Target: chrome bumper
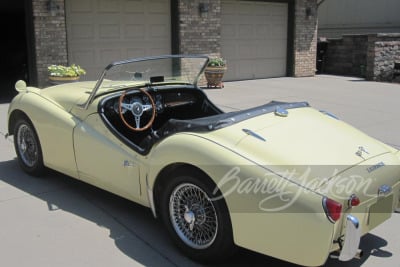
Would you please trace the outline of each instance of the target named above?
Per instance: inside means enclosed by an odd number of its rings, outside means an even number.
[[[346,230],[344,238],[345,238],[342,248],[340,252],[339,259],[341,261],[348,261],[352,259],[357,256],[360,252],[358,248],[359,246],[361,235],[361,230],[359,222],[359,220],[355,217],[351,215],[347,215],[346,222]]]

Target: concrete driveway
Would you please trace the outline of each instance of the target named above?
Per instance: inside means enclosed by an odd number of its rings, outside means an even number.
[[[18,166],[11,138],[5,140],[7,104],[0,104],[0,258],[1,266],[13,267],[18,266],[75,266],[160,266],[200,266],[181,255],[169,240],[160,222],[153,219],[150,210],[52,171],[44,178],[32,178],[23,173]],[[205,90],[211,99],[223,109],[227,111],[241,109],[265,103],[271,100],[292,101],[307,101],[316,108],[329,111],[372,136],[400,149],[400,84],[368,82],[354,78],[322,75],[308,78],[282,78],[225,83],[225,89],[209,89]],[[344,262],[329,259],[324,266],[400,266],[400,214],[393,214],[392,218],[363,238],[361,246],[366,254],[363,259]],[[296,266],[263,255],[240,249],[236,255],[226,263],[216,266]]]

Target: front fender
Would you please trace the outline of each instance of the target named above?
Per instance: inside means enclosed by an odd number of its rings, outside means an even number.
[[[37,93],[28,91],[21,93],[15,97],[10,105],[8,113],[8,130],[11,136],[14,130],[13,127],[19,116],[26,116],[30,120],[38,135],[42,149],[44,165],[48,167],[66,174],[73,177],[77,177],[77,173],[73,148],[72,130],[79,120],[54,103],[49,101],[41,96]]]

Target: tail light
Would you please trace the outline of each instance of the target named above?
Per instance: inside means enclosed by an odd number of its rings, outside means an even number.
[[[342,204],[339,203],[329,198],[325,197],[324,197],[322,201],[322,204],[327,217],[333,223],[334,223],[340,219],[342,210]]]
[[[360,204],[360,199],[354,194],[352,194],[349,199],[348,203],[349,207],[359,206],[358,205]]]

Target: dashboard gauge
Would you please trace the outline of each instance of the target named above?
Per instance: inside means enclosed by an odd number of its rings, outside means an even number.
[[[115,101],[114,106],[114,110],[118,115],[119,113],[119,101]],[[122,108],[122,114],[125,114],[127,110],[128,109]],[[126,102],[125,100],[124,102]]]
[[[159,113],[161,113],[163,109],[162,98],[162,96],[158,94],[155,97],[155,102],[156,108]]]

